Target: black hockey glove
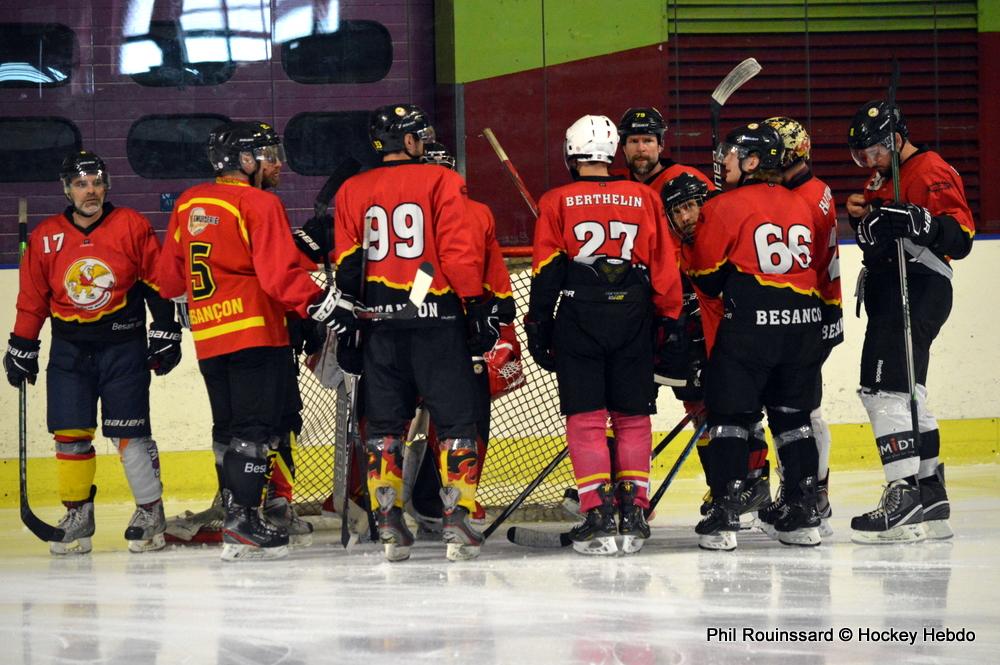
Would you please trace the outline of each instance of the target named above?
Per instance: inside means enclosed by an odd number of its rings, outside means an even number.
[[[290,345],[296,356],[303,354],[309,356],[320,350],[325,342],[327,329],[323,324],[310,318],[302,319],[291,313],[288,317],[288,329]]]
[[[39,371],[38,357],[40,346],[40,340],[30,340],[11,333],[8,347],[5,354],[3,363],[8,382],[14,387],[18,387],[26,380],[29,384],[34,384]]]
[[[357,299],[340,291],[335,287],[327,287],[314,304],[307,306],[307,312],[311,318],[326,325],[330,332],[339,335],[357,330],[358,326],[358,321],[353,310],[357,307]]]
[[[162,376],[167,374],[179,364],[182,355],[181,346],[181,325],[173,321],[159,322],[155,321],[150,323],[147,335],[148,349],[146,364],[157,376]]]
[[[687,340],[682,324],[678,320],[667,317],[663,317],[657,323],[656,345],[654,363],[654,370],[656,374],[672,378],[688,380],[691,369],[691,360]]]
[[[929,246],[938,235],[938,223],[927,209],[912,203],[893,201],[882,205],[880,210],[883,217],[888,221],[894,238],[910,238],[916,244],[923,246]]]
[[[313,216],[304,223],[301,229],[293,230],[293,238],[299,250],[311,260],[318,264],[325,262],[323,258],[331,252],[330,240],[332,233],[333,220],[331,215]]]
[[[493,348],[499,337],[499,308],[497,300],[491,297],[486,298],[477,297],[464,299],[463,303],[465,308],[469,350],[473,356],[480,356]]]
[[[352,333],[338,335],[336,355],[338,365],[344,372],[355,375],[362,375],[363,367],[363,352],[359,345],[358,334]]]
[[[555,371],[556,367],[552,346],[554,322],[550,317],[544,320],[533,320],[529,314],[524,321],[524,326],[528,341],[528,349],[531,356],[539,367],[550,372]]]

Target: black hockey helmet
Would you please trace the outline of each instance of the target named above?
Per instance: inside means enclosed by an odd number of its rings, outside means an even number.
[[[853,117],[848,134],[848,144],[855,163],[865,168],[868,164],[866,154],[874,146],[882,146],[887,152],[894,149],[894,138],[890,130],[890,119],[894,122],[896,132],[900,134],[904,141],[908,138],[908,130],[905,119],[897,105],[890,106],[885,100],[873,100],[860,107]],[[881,148],[875,148],[876,152]]]
[[[667,217],[675,234],[684,242],[689,242],[693,239],[694,231],[693,224],[685,226],[675,219],[672,211],[690,201],[695,201],[699,206],[704,203],[708,195],[708,185],[700,179],[689,173],[682,174],[666,182],[661,189],[661,197]]]
[[[435,133],[429,119],[422,109],[415,105],[402,103],[379,107],[372,112],[369,125],[369,136],[375,150],[380,154],[398,152],[404,150],[404,139],[407,134],[414,134],[419,139],[426,143],[435,142]]]
[[[721,164],[729,152],[735,151],[741,161],[747,157],[756,154],[759,160],[758,170],[772,171],[781,169],[784,146],[783,140],[776,129],[768,124],[762,123],[749,123],[748,125],[735,129],[728,134],[724,142],[717,147],[715,157],[716,161]]]
[[[628,109],[622,117],[617,127],[619,135],[622,140],[631,135],[642,135],[647,134],[656,136],[659,143],[663,144],[663,136],[668,128],[661,114],[655,107],[634,107]]]
[[[86,174],[100,175],[106,189],[110,190],[110,177],[105,163],[101,157],[90,151],[80,150],[66,156],[60,167],[59,176],[68,194],[68,189],[73,179]]]
[[[456,159],[454,155],[450,154],[446,147],[437,141],[426,143],[424,147],[424,153],[421,157],[421,161],[425,163],[439,165],[452,170],[456,169]]]
[[[216,128],[209,136],[208,145],[208,157],[216,173],[237,170],[241,171],[240,154],[246,152],[251,153],[257,161],[286,161],[281,139],[272,126],[264,122],[250,121],[233,121]]]

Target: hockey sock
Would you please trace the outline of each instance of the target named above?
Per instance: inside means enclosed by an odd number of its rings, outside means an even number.
[[[832,438],[829,426],[822,415],[821,409],[817,408],[811,412],[810,417],[811,426],[813,430],[813,434],[815,438],[818,455],[817,478],[822,479],[827,478],[829,471],[829,457]]]
[[[783,407],[768,407],[769,424],[783,471],[783,482],[789,497],[799,497],[799,485],[802,479],[808,476],[817,476],[818,453],[810,422],[810,415],[807,411]]]
[[[223,461],[225,453],[228,448],[227,444],[213,439],[212,448],[215,461],[215,468],[217,476],[218,488],[219,492],[225,488],[225,475],[223,469]]]
[[[368,461],[367,466],[367,482],[371,511],[379,510],[376,490],[381,487],[391,487],[394,491],[394,506],[403,508],[403,442],[400,436],[370,437],[366,443]]]
[[[162,486],[157,443],[149,436],[130,439],[126,438],[111,438],[118,450],[123,469],[136,503],[140,505],[154,502],[162,496]]]
[[[239,441],[238,448],[243,452],[238,451],[236,445],[231,445],[224,458],[223,463],[225,479],[225,485],[232,493],[235,503],[245,507],[255,507],[260,505],[262,493],[266,481],[267,461],[267,444],[262,443],[256,444],[234,438],[234,442]]]
[[[629,415],[612,411],[610,415],[616,441],[613,453],[614,457],[615,482],[632,481],[637,489],[634,503],[646,509],[649,504],[648,495],[650,464],[650,457],[652,446],[652,434],[650,417],[646,415]]]
[[[450,487],[459,490],[459,497],[458,504],[468,510],[470,514],[475,512],[476,508],[475,499],[479,481],[481,464],[477,451],[477,442],[470,438],[453,438],[441,440],[439,453],[442,471],[442,486],[446,488]]]
[[[289,432],[287,437],[282,437],[277,450],[269,453],[269,461],[268,496],[285,498],[291,504],[293,497],[295,470],[294,456],[296,437],[294,432]]]
[[[57,468],[57,479],[59,491],[59,497],[62,502],[79,502],[88,499],[96,472],[96,453],[92,445],[94,428],[85,430],[62,430],[55,432]]]
[[[567,444],[578,488],[580,511],[585,512],[602,504],[597,489],[611,480],[611,459],[606,437],[607,412],[602,409],[589,412],[574,414],[567,417]]]
[[[933,482],[937,481],[936,470],[939,463],[940,439],[940,432],[937,428],[929,431],[921,431],[920,436],[920,462],[918,476],[921,482],[929,481]]]

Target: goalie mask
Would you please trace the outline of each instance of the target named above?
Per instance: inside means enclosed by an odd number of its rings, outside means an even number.
[[[564,155],[568,169],[573,172],[572,160],[612,163],[618,147],[619,138],[617,129],[607,116],[595,115],[586,115],[577,120],[567,129],[564,145]]]
[[[769,125],[760,123],[752,123],[729,132],[724,142],[719,144],[714,155],[715,161],[719,164],[723,164],[727,155],[731,153],[735,153],[740,163],[740,170],[746,175],[760,171],[776,171],[781,169],[784,144],[777,130]],[[755,154],[759,161],[757,168],[750,172],[744,171],[742,166],[743,160]]]
[[[781,157],[781,167],[786,169],[802,161],[810,161],[811,141],[809,134],[800,123],[790,117],[774,117],[765,119],[764,123],[776,129],[784,145],[784,151]]]
[[[436,142],[425,143],[424,152],[420,159],[422,163],[435,164],[453,170],[456,168],[456,158],[448,152],[447,148],[443,144]]]
[[[409,133],[427,144],[435,141],[435,131],[424,111],[414,104],[395,104],[376,108],[370,117],[369,136],[373,147],[381,155],[405,150],[405,136]],[[420,156],[407,153],[413,159]]]
[[[857,165],[866,168],[876,161],[880,155],[890,152],[894,149],[894,138],[890,129],[890,119],[894,122],[895,130],[905,141],[908,137],[908,129],[905,119],[897,105],[890,106],[886,101],[875,100],[867,103],[857,110],[853,118],[848,133],[848,142],[852,157]]]
[[[280,137],[269,124],[261,122],[240,122],[227,123],[215,129],[210,135],[208,143],[208,153],[209,159],[216,174],[220,174],[227,171],[239,171],[251,177],[260,170],[256,166],[253,171],[246,172],[241,159],[242,154],[249,153],[256,162],[267,161],[273,163],[287,161]]]
[[[689,244],[693,242],[696,223],[702,206],[708,195],[708,184],[687,172],[682,174],[666,182],[661,191],[661,198],[672,230],[682,243]]]
[[[655,107],[635,107],[627,110],[621,119],[617,127],[620,139],[624,140],[631,135],[655,135],[658,141],[662,145],[667,126],[661,114]]]

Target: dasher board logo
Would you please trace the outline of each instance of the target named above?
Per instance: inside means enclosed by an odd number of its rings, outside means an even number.
[[[192,236],[197,236],[202,232],[210,225],[218,225],[220,221],[220,217],[206,214],[205,208],[199,207],[195,207],[190,210],[188,221],[188,230]]]
[[[111,268],[105,263],[99,259],[91,257],[86,257],[75,260],[67,270],[64,277],[64,284],[67,295],[77,308],[88,311],[99,309],[108,303],[117,280]]]

